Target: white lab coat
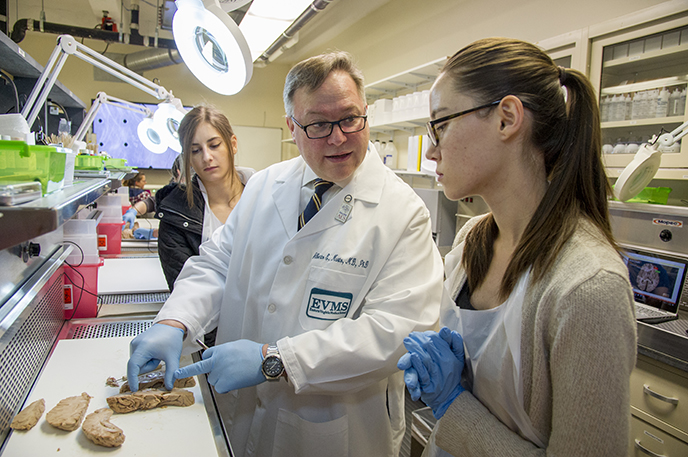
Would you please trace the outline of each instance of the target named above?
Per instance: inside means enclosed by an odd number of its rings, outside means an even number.
[[[414,191],[383,165],[376,152],[369,152],[349,184],[328,201],[304,228],[297,232],[300,190],[306,165],[301,157],[277,164],[255,174],[248,183],[240,201],[222,229],[200,247],[200,256],[189,258],[179,277],[173,292],[156,319],[178,319],[188,327],[187,343],[218,324],[217,344],[243,338],[263,343],[277,342],[290,381],[269,382],[221,395],[219,405],[236,456],[398,456],[404,431],[404,375],[395,365],[405,351],[401,340],[411,332],[434,328],[438,320],[444,267],[432,240],[429,213]],[[345,222],[334,219],[348,199],[353,207]]]

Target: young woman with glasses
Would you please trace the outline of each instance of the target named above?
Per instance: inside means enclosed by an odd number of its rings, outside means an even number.
[[[446,278],[439,332],[412,333],[404,342],[408,352],[398,361],[410,393],[430,405],[438,421],[426,453],[430,455],[511,456],[621,456],[627,454],[630,423],[629,377],[636,360],[636,340],[633,301],[628,275],[611,232],[607,203],[610,189],[601,159],[601,141],[599,113],[594,90],[582,72],[557,67],[546,53],[527,42],[493,37],[472,43],[450,58],[432,87],[428,131],[432,144],[426,155],[437,162],[437,176],[448,198],[455,200],[479,194],[489,206],[490,213],[470,219],[459,231],[454,248],[445,258]]]

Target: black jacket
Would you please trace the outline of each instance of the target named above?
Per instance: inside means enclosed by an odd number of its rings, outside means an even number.
[[[156,192],[156,216],[160,221],[158,239],[158,251],[160,260],[170,291],[172,291],[175,282],[185,262],[188,258],[199,254],[199,248],[202,238],[205,202],[198,184],[198,179],[195,175],[192,179],[194,206],[190,208],[187,200],[185,187],[172,182]]]

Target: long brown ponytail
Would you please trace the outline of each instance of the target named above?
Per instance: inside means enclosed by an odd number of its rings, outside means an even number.
[[[526,228],[503,277],[499,294],[503,300],[509,295],[521,274],[532,267],[535,282],[542,278],[576,228],[581,215],[588,218],[602,233],[611,244],[616,247],[611,231],[607,199],[611,192],[601,158],[601,140],[599,111],[594,90],[588,79],[579,71],[557,67],[547,54],[532,44],[516,40],[501,38],[490,38],[477,41],[459,51],[450,58],[441,72],[452,78],[454,90],[471,95],[479,104],[500,99],[507,95],[516,95],[532,113],[534,119],[531,140],[534,146],[544,152],[545,168],[549,183],[548,189]],[[499,231],[491,215],[479,222],[466,237],[463,264],[467,272],[469,289],[474,290],[481,284],[493,257],[492,247]]]

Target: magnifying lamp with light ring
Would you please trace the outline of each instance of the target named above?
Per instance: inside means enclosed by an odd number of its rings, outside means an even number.
[[[156,128],[157,126],[153,118],[146,118],[140,122],[137,128],[137,132],[139,139],[145,148],[156,154],[162,154],[168,149],[168,144],[164,141]]]
[[[172,104],[164,102],[159,104],[153,115],[153,119],[155,126],[155,130],[160,134],[162,142],[178,153],[182,151],[181,144],[179,140],[178,129],[181,122],[185,114]]]
[[[217,0],[176,0],[177,10],[173,18],[173,35],[179,52],[188,68],[206,87],[222,95],[232,95],[237,93],[250,81],[253,66],[248,45],[239,28],[222,8]],[[240,2],[229,2],[232,10]]]
[[[660,148],[665,148],[674,144],[687,134],[688,122],[685,122],[671,132],[660,135],[656,141],[643,144],[635,155],[633,160],[626,166],[614,185],[614,196],[621,201],[626,201],[638,195],[650,182],[654,177],[660,166],[662,153]]]

